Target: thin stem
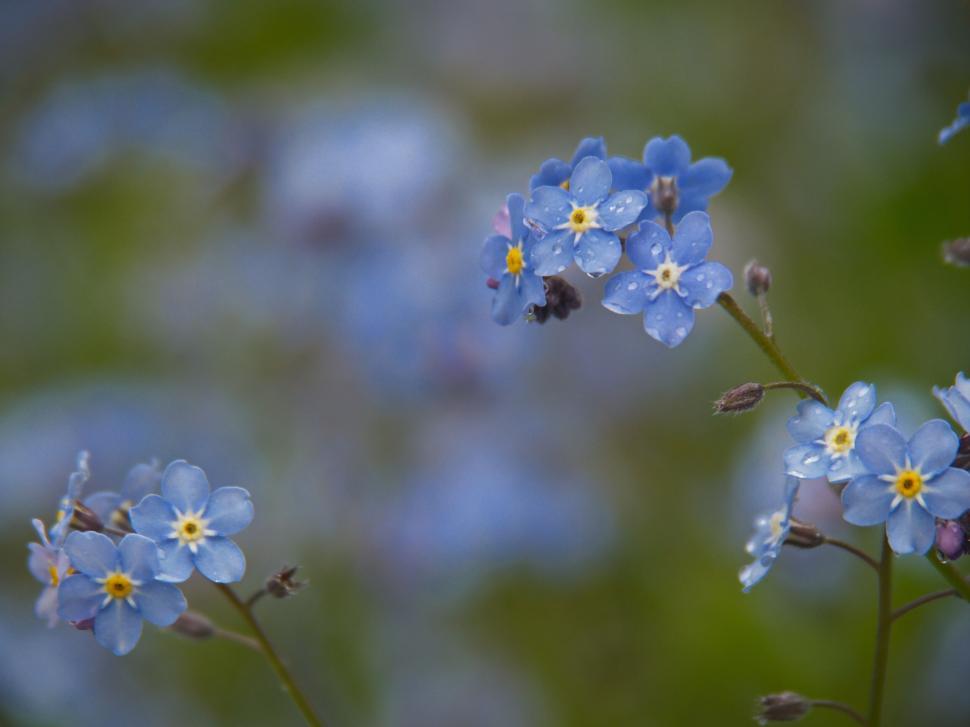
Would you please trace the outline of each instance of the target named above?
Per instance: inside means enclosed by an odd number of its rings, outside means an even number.
[[[672,218],[672,213],[668,212],[664,216],[665,227],[671,239],[675,236],[675,229]]]
[[[953,588],[962,597],[967,600],[970,600],[970,585],[959,572],[951,563],[942,561],[934,548],[926,556],[929,561],[940,574]]]
[[[865,719],[860,713],[850,706],[840,702],[829,700],[811,700],[812,707],[828,709],[840,712],[848,716],[860,724],[865,724]]]
[[[921,606],[947,597],[960,595],[955,589],[947,589],[927,594],[912,601],[898,608],[892,613],[891,618],[894,621],[909,612]]]
[[[304,718],[307,724],[313,727],[322,727],[322,722],[315,714],[309,702],[300,690],[289,671],[279,656],[250,608],[244,603],[230,586],[222,584],[215,585],[246,621],[256,638],[263,653],[276,673],[282,686],[292,699]]]
[[[820,391],[813,385],[801,382],[786,381],[768,383],[763,385],[765,390],[788,389],[792,389],[815,399],[821,403],[826,404],[824,397]]]
[[[265,588],[261,588],[252,594],[245,602],[246,608],[252,608],[255,603],[261,598],[267,594],[267,590]]]
[[[257,640],[245,635],[231,630],[214,627],[212,637],[219,638],[237,643],[258,652],[262,652],[262,648]]]
[[[757,297],[762,319],[764,333],[769,339],[774,340],[773,329],[773,320],[767,300],[767,296],[766,293],[759,293]]]
[[[878,614],[875,653],[870,692],[868,727],[879,727],[882,717],[883,700],[888,666],[889,648],[892,620],[891,600],[893,553],[889,545],[888,538],[884,535],[878,572]]]
[[[825,536],[823,543],[838,548],[850,553],[860,559],[879,574],[880,571],[880,564],[865,552],[855,546],[841,540],[832,538]]]

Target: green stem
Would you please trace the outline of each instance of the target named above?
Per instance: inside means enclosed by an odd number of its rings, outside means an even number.
[[[215,584],[218,588],[248,624],[260,646],[261,650],[275,672],[283,688],[291,698],[301,713],[307,724],[313,727],[322,727],[322,722],[315,714],[309,702],[299,688],[254,615],[251,608],[243,601],[239,597],[230,586],[223,584]]]
[[[959,572],[951,563],[942,561],[934,548],[926,556],[929,561],[940,574],[953,588],[963,599],[970,600],[970,585]]]
[[[779,382],[771,382],[763,385],[765,390],[791,389],[815,399],[821,403],[828,404],[824,396],[815,386],[806,383],[790,381],[783,381]]]
[[[813,700],[811,703],[814,708],[822,708],[840,712],[844,714],[859,723],[865,725],[865,720],[857,711],[850,706],[843,703],[831,700]]]
[[[893,612],[892,617],[894,621],[909,612],[921,606],[941,599],[959,595],[955,589],[947,589],[924,595],[898,608]]]
[[[878,615],[875,653],[870,692],[870,701],[868,723],[869,727],[878,727],[881,723],[883,703],[888,664],[890,635],[892,623],[892,576],[893,554],[887,539],[884,535],[879,565],[878,578]]]

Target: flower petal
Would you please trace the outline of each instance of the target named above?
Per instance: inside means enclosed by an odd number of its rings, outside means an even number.
[[[485,239],[480,256],[480,266],[484,273],[498,281],[505,272],[507,267],[507,259],[510,243],[509,239],[500,235],[492,235]]]
[[[524,222],[525,215],[524,211],[525,201],[521,194],[513,193],[507,196],[506,204],[509,214],[510,225],[512,237],[510,239],[516,244],[527,239],[529,232]]]
[[[718,262],[706,262],[689,269],[682,274],[679,283],[681,290],[685,292],[685,303],[695,308],[706,308],[712,305],[721,293],[733,287],[733,275],[727,267]]]
[[[118,550],[122,570],[130,575],[134,580],[143,582],[154,580],[159,570],[158,546],[150,539],[138,534],[128,534],[123,538],[118,546]]]
[[[647,203],[647,196],[642,192],[635,190],[623,190],[611,194],[598,208],[598,220],[604,229],[612,231],[618,230],[634,223],[638,218]]]
[[[914,434],[907,445],[913,466],[919,469],[924,477],[929,477],[941,472],[951,465],[955,459],[959,448],[959,439],[947,422],[941,419],[933,419],[923,424]]]
[[[936,517],[951,519],[960,518],[970,507],[970,473],[965,470],[956,468],[948,468],[925,484],[921,492],[928,511]]]
[[[34,612],[37,618],[46,621],[49,628],[54,626],[59,622],[58,613],[58,588],[51,586],[46,586],[42,590],[35,603]]]
[[[626,271],[613,276],[604,287],[604,297],[602,301],[603,306],[614,313],[623,314],[634,314],[642,312],[647,301],[647,286],[652,278],[639,271]]]
[[[637,268],[644,271],[654,271],[665,261],[667,252],[671,250],[672,243],[669,235],[663,227],[651,221],[645,221],[640,223],[638,230],[629,236],[626,247],[627,255]]]
[[[865,421],[864,426],[876,424],[883,424],[895,427],[896,423],[896,415],[893,404],[889,402],[885,402],[879,405]]]
[[[84,500],[84,505],[96,514],[103,523],[111,524],[111,516],[121,503],[121,495],[113,492],[103,491],[92,494]]]
[[[946,389],[942,389],[938,387],[933,387],[933,393],[943,404],[949,413],[960,425],[965,431],[970,431],[970,396],[963,394],[956,386]]]
[[[554,275],[563,271],[571,264],[574,254],[573,234],[567,230],[561,230],[549,234],[541,238],[535,238],[531,249],[529,262],[533,270],[537,275],[544,276]]]
[[[254,515],[254,508],[248,491],[240,487],[221,487],[214,491],[210,497],[203,516],[208,522],[208,527],[221,536],[232,535],[244,529],[252,522]]]
[[[888,475],[893,474],[904,466],[907,454],[906,440],[895,428],[886,425],[878,424],[860,429],[855,444],[854,450],[870,473],[878,475]]]
[[[173,583],[179,583],[188,579],[195,567],[191,552],[187,546],[182,545],[175,539],[159,543],[159,572],[156,580]]]
[[[860,422],[866,419],[872,413],[876,403],[876,389],[874,385],[863,382],[855,382],[846,389],[840,399],[837,409],[856,422]]]
[[[622,255],[622,247],[617,236],[613,233],[598,229],[591,229],[583,233],[574,252],[576,262],[582,271],[591,276],[597,277],[610,272],[615,268]]]
[[[158,487],[161,477],[158,467],[153,464],[141,463],[131,468],[127,474],[121,489],[121,499],[135,504]]]
[[[875,525],[884,522],[890,514],[892,503],[895,496],[894,487],[873,475],[867,475],[852,480],[843,490],[841,497],[844,510],[843,517],[847,522],[861,526]]]
[[[686,305],[676,293],[671,290],[667,290],[659,295],[653,302],[648,302],[645,307],[644,318],[644,327],[648,335],[671,348],[678,346],[688,335],[694,326],[694,312],[692,308]]]
[[[849,451],[844,456],[830,459],[829,469],[826,475],[831,483],[841,483],[846,482],[854,478],[870,474],[868,470],[854,451]]]
[[[86,575],[80,574],[75,574],[62,581],[57,589],[58,597],[58,607],[57,612],[61,619],[68,621],[80,621],[94,617],[102,601],[106,594],[103,588]]]
[[[64,545],[64,549],[70,559],[74,569],[93,578],[103,577],[106,572],[116,570],[118,563],[118,553],[114,544],[107,536],[93,531],[79,532],[75,531],[68,536]]]
[[[94,634],[97,642],[119,656],[129,653],[137,644],[142,631],[142,619],[139,613],[134,609],[123,599],[115,599],[113,603],[98,612],[94,625]]]
[[[534,189],[530,200],[525,206],[524,212],[526,219],[531,220],[548,232],[552,232],[559,224],[566,222],[572,210],[571,198],[569,194],[559,186],[544,186]]]
[[[35,579],[44,584],[49,584],[51,580],[50,572],[50,568],[53,564],[54,550],[37,543],[29,543],[28,548],[30,552],[28,559],[28,569]]]
[[[795,441],[801,443],[808,443],[822,438],[825,432],[832,424],[834,416],[832,411],[819,402],[812,399],[805,399],[797,405],[797,415],[790,418],[787,423],[787,429]]]
[[[542,163],[538,173],[533,175],[530,180],[530,191],[543,186],[558,186],[569,179],[572,170],[572,166],[561,159],[555,158],[551,158]]]
[[[240,581],[244,575],[246,565],[245,556],[234,542],[226,538],[217,537],[206,539],[204,543],[200,545],[194,559],[196,567],[202,575],[212,581],[219,583],[228,583]]]
[[[137,505],[128,512],[134,530],[138,533],[158,542],[164,541],[171,538],[177,516],[172,505],[158,495],[148,495]]]
[[[545,286],[542,277],[528,272],[523,272],[519,279],[520,295],[526,309],[530,306],[542,306],[546,304]]]
[[[805,479],[812,479],[824,476],[829,468],[829,459],[826,455],[825,448],[819,444],[810,443],[794,446],[785,451],[784,455],[785,471],[787,475]]]
[[[912,500],[905,500],[890,513],[887,522],[887,533],[890,545],[895,553],[902,555],[911,553],[926,554],[935,541],[936,533],[934,517],[916,502]]]
[[[498,288],[493,298],[491,313],[493,320],[500,325],[509,325],[520,319],[525,309],[525,305],[520,295],[520,291],[516,284],[515,276],[506,274],[501,277]]]
[[[584,206],[593,205],[605,199],[609,193],[612,182],[612,175],[608,165],[603,159],[587,156],[577,163],[570,178],[570,192],[578,204]]]
[[[186,610],[187,606],[186,600],[180,589],[170,583],[155,581],[150,581],[139,588],[134,595],[134,599],[142,618],[157,626],[166,627],[174,623],[180,614]]]
[[[704,260],[712,245],[713,237],[709,216],[704,212],[697,211],[686,215],[677,227],[672,242],[671,255],[674,261],[681,265],[691,265],[700,263]]]
[[[163,497],[182,513],[197,512],[203,508],[209,495],[210,487],[204,471],[200,468],[189,464],[183,460],[177,460],[169,464],[163,475],[161,485],[161,492]]]
[[[591,156],[601,159],[606,159],[606,144],[604,139],[601,135],[600,137],[587,137],[581,140],[577,146],[571,163],[574,168],[583,158]]]
[[[684,140],[680,136],[674,135],[665,140],[660,137],[652,138],[646,145],[644,151],[644,162],[654,175],[661,176],[679,177],[687,171],[691,155],[690,149]]]
[[[678,187],[682,196],[701,196],[706,198],[718,193],[727,185],[733,175],[733,171],[723,159],[719,158],[708,157],[691,164],[678,180]]]
[[[775,556],[770,554],[758,558],[757,560],[743,567],[739,573],[739,580],[743,586],[743,592],[748,592],[767,575],[776,560]]]
[[[634,190],[645,191],[650,182],[652,176],[646,166],[638,161],[624,157],[611,157],[608,162],[613,178],[613,188],[617,190]]]

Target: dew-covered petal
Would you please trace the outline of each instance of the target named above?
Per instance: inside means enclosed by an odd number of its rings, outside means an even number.
[[[812,443],[793,446],[784,452],[785,471],[787,475],[804,479],[812,479],[824,476],[829,468],[829,462],[823,446]]]
[[[521,194],[513,193],[507,196],[506,205],[509,213],[509,217],[512,236],[511,240],[516,244],[526,239],[529,232],[524,222],[525,214],[525,201]]]
[[[58,614],[64,621],[80,621],[94,617],[100,605],[106,594],[102,586],[83,574],[75,574],[62,581],[57,589],[58,597]]]
[[[699,197],[709,197],[721,191],[731,179],[733,172],[724,159],[708,157],[691,164],[678,180],[678,187],[682,196]]]
[[[604,287],[604,297],[602,301],[603,306],[614,313],[623,314],[634,314],[642,312],[647,300],[647,286],[651,280],[649,276],[639,271],[625,271],[610,278]]]
[[[846,389],[840,399],[837,409],[845,414],[847,419],[851,418],[857,422],[864,420],[872,413],[876,403],[876,387],[872,384],[861,382],[855,382]]]
[[[681,265],[692,265],[700,263],[705,259],[713,241],[713,233],[711,228],[709,216],[704,212],[692,212],[684,217],[676,229],[672,242],[671,255],[674,261]]]
[[[158,547],[155,542],[144,536],[136,534],[128,534],[123,538],[118,546],[121,569],[130,575],[134,580],[144,582],[154,579],[159,570]]]
[[[203,516],[208,522],[208,528],[223,536],[234,534],[244,529],[253,521],[254,509],[248,490],[240,487],[221,487],[214,491],[210,497]]]
[[[661,176],[679,177],[688,170],[691,154],[689,147],[679,135],[673,135],[665,140],[657,136],[646,143],[643,156],[645,164],[654,175]]]
[[[671,249],[671,240],[666,230],[656,223],[649,221],[642,221],[639,226],[638,230],[629,236],[626,247],[628,257],[638,269],[646,271],[656,270],[665,261],[667,252]]]
[[[524,212],[526,218],[535,222],[547,232],[551,232],[560,224],[566,222],[573,208],[570,194],[558,186],[542,186],[533,190],[530,201],[525,205]]]
[[[199,547],[194,559],[196,567],[200,573],[210,580],[219,583],[229,583],[241,580],[245,572],[246,561],[243,553],[234,542],[226,538],[217,537],[206,539]]]
[[[598,208],[598,221],[604,229],[612,231],[621,229],[635,222],[647,203],[647,196],[642,192],[635,190],[623,190],[611,194]]]
[[[915,501],[906,499],[889,514],[887,522],[887,533],[890,545],[895,553],[902,555],[911,553],[926,554],[935,541],[936,533],[935,518]]]
[[[497,280],[501,278],[507,267],[507,258],[510,244],[510,240],[500,235],[490,235],[484,242],[480,257],[480,266],[485,274]]]
[[[595,204],[605,199],[609,193],[612,182],[612,175],[608,165],[603,159],[587,156],[577,163],[570,179],[570,192],[579,205],[586,206]]]
[[[158,542],[163,541],[171,537],[177,517],[173,507],[159,495],[148,495],[137,505],[129,511],[129,516],[133,529],[138,533]]]
[[[841,497],[843,506],[843,516],[846,521],[855,525],[864,526],[876,525],[885,521],[889,515],[895,494],[893,486],[872,475],[866,475],[852,480],[843,490]]]
[[[581,140],[577,146],[571,162],[574,167],[583,159],[590,156],[602,159],[606,159],[606,145],[604,137],[587,137]]]
[[[949,519],[960,518],[970,507],[970,473],[965,470],[956,468],[948,468],[932,479],[925,483],[921,492],[928,511],[937,517]]]
[[[113,492],[103,491],[92,494],[84,500],[84,505],[98,516],[102,522],[110,524],[111,516],[121,503],[121,495]]]
[[[687,336],[693,328],[694,322],[694,312],[692,308],[686,305],[678,295],[670,289],[659,295],[654,301],[646,304],[644,311],[644,328],[648,335],[671,348],[678,346]]]
[[[536,237],[529,254],[530,266],[537,275],[548,276],[557,274],[565,270],[573,262],[574,252],[573,234],[567,230],[562,230],[551,233],[540,239]]]
[[[505,274],[501,278],[498,288],[493,298],[491,312],[493,320],[500,325],[510,325],[520,318],[524,312],[525,306],[515,281],[515,277],[509,274]]]
[[[695,308],[706,308],[712,305],[720,294],[733,286],[733,275],[727,267],[718,262],[707,262],[691,267],[681,275],[679,286],[685,294],[685,302]]]
[[[121,489],[121,496],[122,500],[137,504],[140,500],[158,487],[161,477],[158,467],[153,464],[138,463],[127,474]]]
[[[616,266],[622,255],[622,247],[617,236],[613,233],[598,229],[591,229],[584,232],[575,249],[575,260],[582,271],[591,276],[599,276],[612,271]]]
[[[831,458],[827,475],[830,482],[835,483],[842,483],[854,478],[870,474],[868,470],[855,453],[854,451],[849,451],[843,457]]]
[[[896,423],[896,415],[893,404],[889,402],[885,402],[876,407],[864,424],[866,426],[877,424],[882,424],[895,427]]]
[[[519,280],[520,294],[525,307],[532,306],[542,306],[546,304],[545,286],[543,280],[540,276],[524,271]]]
[[[530,191],[543,186],[558,186],[569,179],[572,170],[572,166],[561,159],[555,158],[551,158],[543,162],[540,167],[539,172],[533,175],[530,180]]]
[[[638,161],[624,157],[611,157],[608,162],[613,178],[613,188],[617,190],[634,190],[645,191],[649,184],[652,176],[646,166]]]
[[[955,459],[959,448],[959,439],[947,422],[941,419],[933,419],[925,423],[915,432],[908,445],[911,461],[914,467],[918,468],[924,477],[930,477],[942,471],[951,465]]]
[[[103,534],[91,531],[84,532],[72,532],[67,538],[64,545],[64,550],[67,554],[74,569],[93,578],[103,577],[106,572],[115,570],[118,563],[118,554],[115,546],[111,540]]]
[[[854,450],[868,470],[877,475],[887,475],[894,474],[905,465],[907,453],[907,446],[906,441],[900,433],[892,427],[885,425],[878,424],[860,429],[856,439]]]
[[[122,599],[118,599],[97,613],[94,625],[94,633],[96,641],[101,645],[119,656],[127,654],[134,648],[140,638],[142,630],[142,619],[139,613]]]
[[[138,588],[134,596],[135,603],[141,615],[144,619],[157,626],[166,627],[174,623],[180,614],[186,610],[187,605],[186,600],[179,588],[172,584],[156,581],[151,581]]]
[[[177,460],[169,464],[162,477],[161,488],[162,496],[181,512],[197,512],[203,508],[209,495],[210,488],[206,475],[201,468],[191,465],[183,460]]]
[[[743,592],[748,592],[768,574],[776,559],[775,555],[768,554],[758,558],[757,560],[743,567],[739,573],[739,580],[743,586]]]
[[[158,544],[159,550],[159,570],[157,580],[174,583],[182,582],[189,578],[194,568],[191,552],[187,546],[182,545],[176,540],[169,540]]]
[[[797,414],[789,419],[787,423],[787,428],[794,441],[802,443],[808,443],[822,438],[826,430],[832,425],[834,416],[832,411],[819,402],[812,399],[806,399],[797,404]]]

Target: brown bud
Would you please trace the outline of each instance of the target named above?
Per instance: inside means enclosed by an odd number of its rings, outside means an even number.
[[[307,585],[308,581],[298,581],[293,578],[299,566],[288,567],[284,566],[281,570],[271,576],[266,580],[265,585],[266,592],[276,598],[283,599],[294,595],[301,589]]]
[[[83,531],[94,531],[99,532],[103,531],[104,526],[98,515],[80,502],[75,502],[71,520],[70,527],[76,530]]]
[[[789,534],[785,541],[786,545],[807,549],[818,547],[825,543],[825,537],[814,524],[806,523],[791,517]]]
[[[212,622],[204,615],[198,612],[192,611],[185,611],[178,618],[169,628],[172,631],[186,637],[201,640],[211,638],[215,633],[215,628]]]
[[[546,302],[545,306],[537,306],[532,309],[531,318],[541,324],[545,323],[551,316],[561,320],[567,319],[572,311],[579,309],[582,304],[581,296],[578,290],[564,279],[558,276],[551,276],[544,279]]]
[[[943,255],[945,262],[960,267],[965,267],[970,266],[970,237],[965,237],[943,243]]]
[[[799,694],[792,692],[785,692],[777,694],[764,696],[759,699],[760,712],[755,716],[758,723],[763,725],[772,722],[785,722],[798,721],[810,711],[811,703]]]
[[[675,177],[668,177],[658,176],[654,180],[649,190],[651,197],[651,201],[656,210],[665,215],[672,215],[677,209],[679,202],[679,195]]]
[[[767,293],[771,287],[772,279],[771,273],[769,269],[755,260],[751,260],[744,268],[744,275],[746,286],[751,295],[756,296],[762,295]]]
[[[765,387],[759,383],[747,383],[736,387],[724,393],[721,398],[714,403],[714,410],[716,414],[727,413],[740,413],[748,411],[756,407],[764,397]]]

